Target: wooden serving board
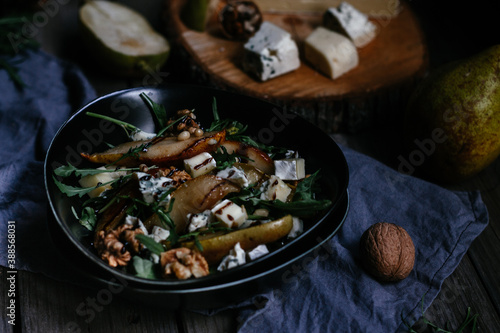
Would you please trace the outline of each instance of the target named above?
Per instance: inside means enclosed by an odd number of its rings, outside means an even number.
[[[262,83],[246,73],[241,69],[240,60],[243,49],[243,42],[232,41],[220,36],[206,32],[200,32],[188,29],[179,17],[184,1],[173,0],[168,2],[167,19],[171,28],[170,32],[174,39],[174,43],[185,51],[192,64],[205,80],[214,86],[263,99],[297,110],[328,132],[337,132],[349,116],[352,128],[357,126],[351,122],[362,123],[361,127],[369,126],[373,121],[370,108],[375,104],[380,105],[379,99],[395,99],[387,94],[396,89],[399,96],[402,88],[406,93],[427,68],[427,50],[422,32],[416,19],[409,6],[402,2],[399,14],[392,18],[374,18],[370,19],[379,27],[378,36],[370,43],[359,50],[359,66],[334,81],[320,73],[303,60],[300,67],[295,71]],[[321,22],[322,18],[320,14],[285,14],[264,12],[264,19],[273,23],[290,32],[299,47],[299,52],[303,55],[303,41]],[[347,108],[349,113],[361,112],[353,117],[345,114]],[[356,111],[361,106],[362,111]]]

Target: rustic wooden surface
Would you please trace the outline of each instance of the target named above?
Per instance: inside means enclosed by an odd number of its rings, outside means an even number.
[[[169,312],[136,304],[115,298],[108,304],[94,311],[95,317],[78,315],[77,309],[90,298],[96,297],[96,290],[83,288],[70,283],[56,281],[41,274],[19,271],[17,278],[17,326],[8,325],[4,314],[0,323],[0,332],[194,332],[233,332],[237,331],[238,321],[234,312],[230,310],[211,316],[185,311]],[[457,328],[465,316],[469,306],[474,314],[479,314],[478,324],[480,332],[498,332],[500,326],[500,161],[498,159],[493,165],[469,181],[454,187],[460,189],[479,189],[490,214],[490,222],[486,229],[475,241],[453,274],[445,280],[440,293],[425,313],[425,317],[441,327],[449,323],[452,328]],[[143,81],[118,80],[103,75],[86,61],[74,38],[73,21],[76,10],[76,0],[60,8],[59,12],[42,31],[39,36],[46,51],[79,62],[99,95],[123,88],[144,85]],[[397,164],[398,145],[400,134],[394,127],[381,127],[355,135],[342,133],[333,135],[337,141],[374,157],[390,165]],[[186,79],[176,69],[171,62],[160,74],[158,82],[182,82]],[[5,310],[8,300],[5,291],[9,288],[6,279],[7,269],[2,267],[0,271],[0,290],[0,304]],[[413,328],[420,333],[432,331],[421,319]],[[153,12],[157,11],[147,6],[140,8]],[[62,22],[67,24],[64,30],[61,26]],[[76,47],[75,53],[68,46]],[[92,310],[87,306],[82,310]]]

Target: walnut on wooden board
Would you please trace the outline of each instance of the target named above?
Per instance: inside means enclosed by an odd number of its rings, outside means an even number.
[[[362,262],[365,269],[378,280],[384,282],[393,282],[405,279],[413,269],[415,258],[415,248],[412,239],[405,229],[393,223],[381,222],[373,225],[364,232],[360,241],[360,250],[362,258]]]

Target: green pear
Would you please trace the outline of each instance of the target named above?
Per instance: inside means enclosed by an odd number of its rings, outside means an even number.
[[[137,12],[120,4],[108,1],[88,1],[79,9],[79,18],[82,29],[82,38],[85,45],[98,64],[106,71],[121,77],[142,77],[158,70],[167,61],[170,51],[169,42],[152,28],[147,20]]]
[[[445,183],[457,183],[478,173],[492,163],[500,153],[500,44],[489,48],[467,59],[447,64],[424,79],[411,96],[405,115],[404,126],[406,149],[405,155],[399,160],[406,163],[405,170],[422,171],[424,175],[435,181]]]

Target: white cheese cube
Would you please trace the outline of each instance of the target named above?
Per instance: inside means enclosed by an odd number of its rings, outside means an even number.
[[[244,171],[239,168],[232,166],[232,167],[224,169],[218,172],[217,175],[218,177],[229,180],[237,184],[242,187],[248,187],[249,185],[249,180],[246,175]]]
[[[212,208],[211,212],[214,214],[215,218],[223,223],[230,228],[236,228],[246,221],[248,217],[246,210],[244,206],[239,206],[231,201],[226,199],[221,202]]]
[[[368,16],[359,11],[350,4],[346,2],[342,2],[337,8],[330,8],[324,13],[323,22],[324,26],[329,29],[340,33],[351,39],[356,47],[362,47],[364,46],[374,39],[377,32],[377,28],[373,23],[369,21]]]
[[[305,178],[305,160],[302,158],[286,158],[288,159],[276,160],[274,161],[275,169],[275,175],[284,180],[299,180]]]
[[[199,229],[207,226],[211,221],[213,216],[211,211],[209,210],[205,210],[204,212],[196,214],[189,214],[187,215],[189,223],[188,228],[188,232],[193,232]]]
[[[356,67],[359,61],[357,50],[354,44],[346,37],[338,33],[326,29],[322,27],[317,27],[306,39],[304,49],[305,58],[311,65],[330,78],[335,79]]]
[[[265,255],[269,253],[269,251],[266,245],[263,244],[259,245],[250,251],[247,252],[247,257],[248,255],[249,260],[254,260]]]
[[[297,45],[288,32],[269,22],[264,21],[258,31],[248,41],[244,46],[244,53],[242,66],[245,71],[254,75],[262,81],[265,81],[292,71],[300,67],[300,62],[298,49]]]
[[[275,200],[279,200],[286,203],[288,197],[291,193],[291,189],[285,182],[275,175],[272,175],[263,185],[263,191],[260,196],[260,200],[268,200],[272,201]]]
[[[110,182],[119,178],[127,174],[127,172],[123,171],[116,171],[112,172],[105,172],[92,175],[88,175],[83,177],[79,180],[79,184],[83,187],[95,187],[100,184],[104,184]],[[106,190],[111,188],[111,185],[103,185],[105,186],[100,186],[88,193],[89,197],[93,198],[98,196]],[[99,167],[97,170],[106,170],[115,169],[114,167],[112,168]]]
[[[158,226],[154,226],[150,235],[148,235],[156,241],[156,242],[160,242],[167,239],[169,237],[170,233],[170,231],[165,229]]]
[[[211,171],[216,168],[216,162],[214,158],[207,152],[202,153],[197,155],[191,158],[184,160],[184,165],[187,172],[194,178],[205,174]]]
[[[297,217],[293,217],[292,219],[293,223],[292,228],[289,233],[287,237],[290,238],[295,238],[303,232],[303,221]]]
[[[223,258],[217,269],[218,271],[222,271],[236,267],[246,263],[245,255],[246,255],[245,251],[241,248],[239,241],[225,258]]]

